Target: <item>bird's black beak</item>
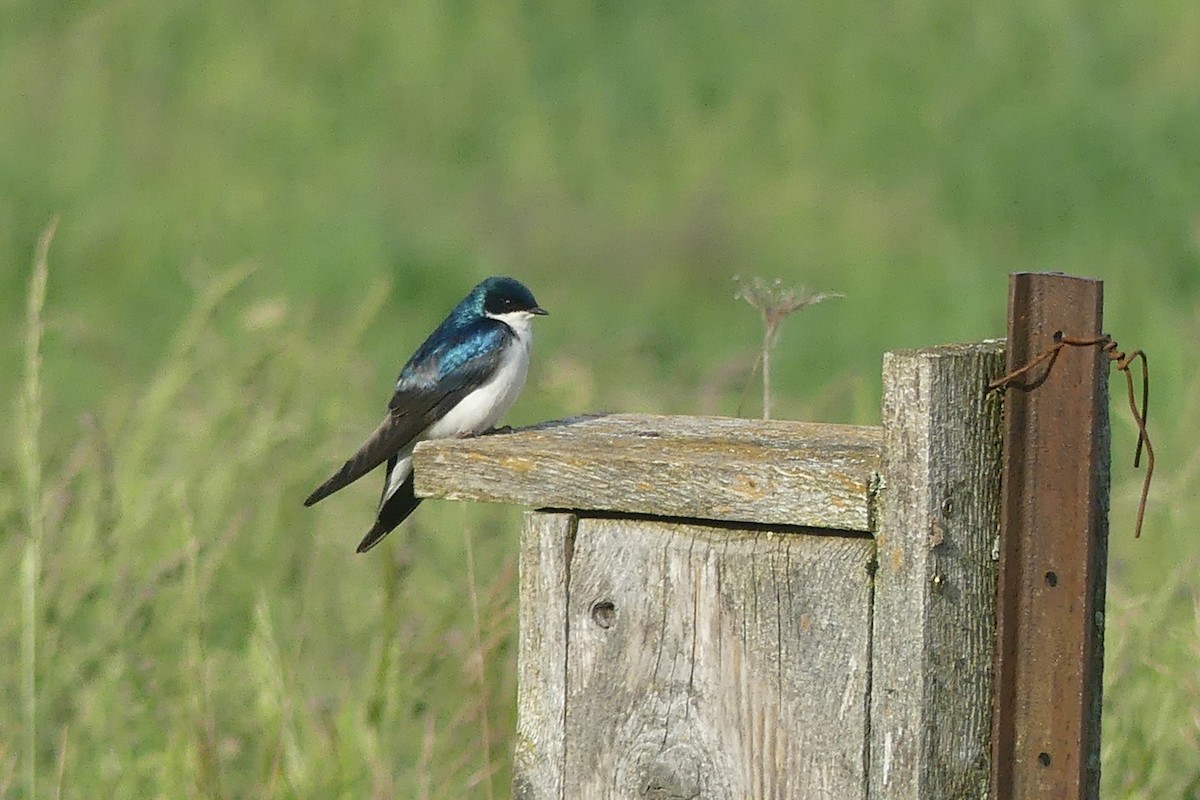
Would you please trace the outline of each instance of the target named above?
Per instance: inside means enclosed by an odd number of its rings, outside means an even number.
[[[548,311],[538,306],[536,306],[529,310],[529,313],[536,315],[549,315]]]

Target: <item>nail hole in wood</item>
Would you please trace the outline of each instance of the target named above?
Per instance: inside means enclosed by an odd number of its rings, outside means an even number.
[[[601,628],[608,629],[614,624],[616,615],[615,606],[611,601],[603,600],[594,603],[591,608],[591,615],[594,622]]]
[[[1048,767],[1051,762],[1051,757],[1049,753],[1045,752],[1041,752],[1038,756],[1038,760],[1040,764],[1044,767]]]
[[[1057,574],[1053,571],[1049,571],[1045,573],[1045,581],[1047,585],[1051,587],[1055,587],[1058,582],[1058,578]]]

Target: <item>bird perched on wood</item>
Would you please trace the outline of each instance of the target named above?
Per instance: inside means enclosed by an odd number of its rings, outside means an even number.
[[[540,307],[529,289],[513,278],[491,276],[474,287],[414,353],[399,374],[385,419],[344,466],[303,501],[309,507],[386,462],[386,476],[375,523],[356,548],[361,553],[370,549],[411,514],[420,502],[414,492],[412,456],[415,445],[422,440],[476,435],[491,429],[515,401],[525,383],[530,354],[532,317],[549,313]]]

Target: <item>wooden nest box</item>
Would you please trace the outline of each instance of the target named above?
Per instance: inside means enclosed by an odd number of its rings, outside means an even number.
[[[1011,710],[997,692],[997,581],[1001,560],[1002,395],[984,388],[1005,370],[1003,342],[984,343],[888,353],[883,362],[882,425],[870,427],[736,419],[612,414],[567,419],[503,435],[424,443],[416,450],[416,487],[420,496],[528,505],[520,542],[519,681],[513,793],[518,798],[802,798],[923,800],[1046,795],[1036,782],[1060,769],[1079,777],[1086,794],[1099,771],[1089,744],[1072,754],[1018,729],[1009,751],[996,750],[994,709]],[[1007,772],[993,766],[997,752],[1005,753]],[[1018,681],[1012,704],[1028,701]],[[1024,779],[1030,793],[1011,792]]]

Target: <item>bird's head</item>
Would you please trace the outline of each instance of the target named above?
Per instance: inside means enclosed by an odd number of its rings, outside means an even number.
[[[483,312],[486,316],[510,323],[526,322],[534,316],[549,314],[539,306],[530,290],[517,280],[506,277],[490,277],[479,284],[475,290],[479,295]]]

